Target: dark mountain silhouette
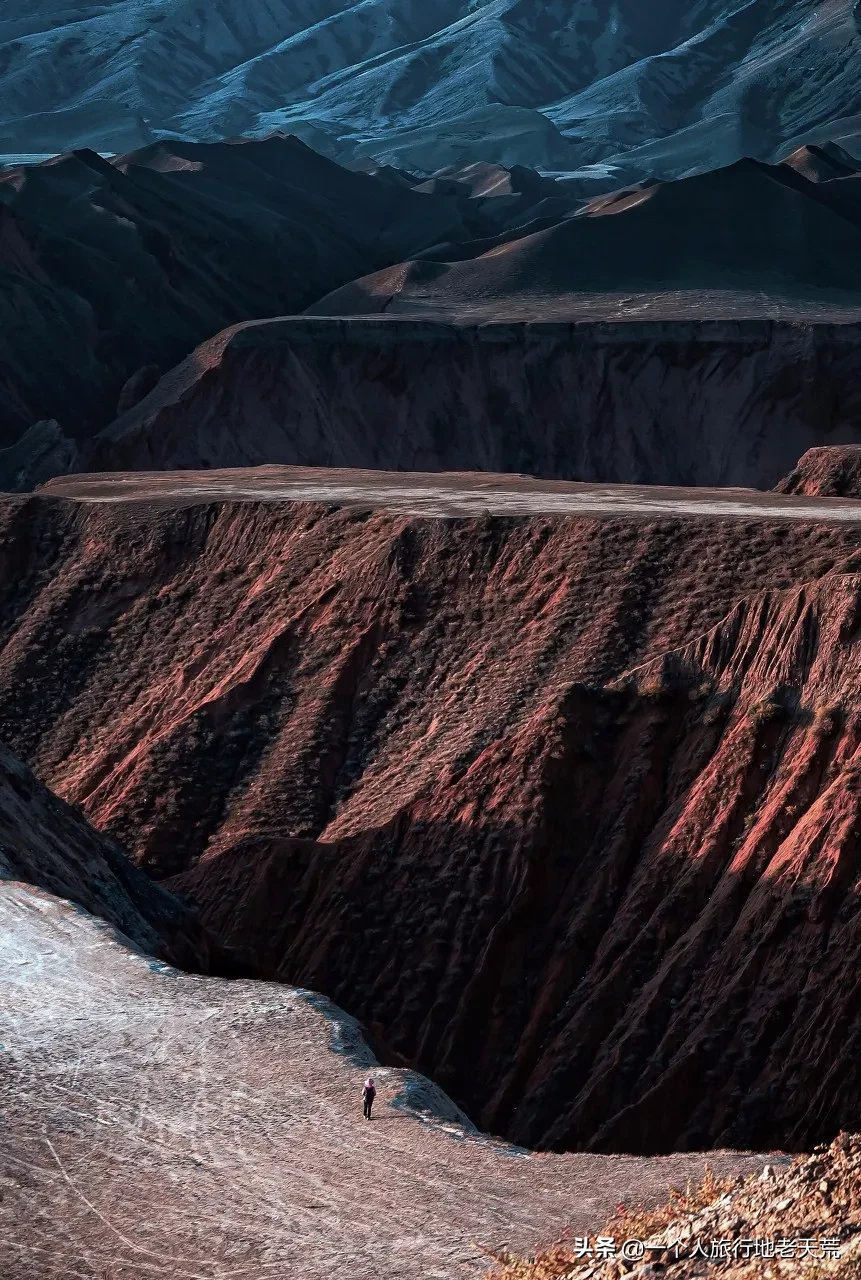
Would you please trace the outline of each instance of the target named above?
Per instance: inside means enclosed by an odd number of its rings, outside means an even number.
[[[0,446],[9,444],[39,419],[57,419],[68,436],[83,437],[113,418],[127,380],[147,365],[168,369],[203,339],[237,320],[298,311],[335,286],[442,240],[474,238],[475,230],[464,226],[461,210],[450,201],[345,170],[290,137],[234,145],[158,144],[109,163],[92,151],[77,152],[47,164],[0,173],[0,317],[3,334],[4,375],[0,383]]]

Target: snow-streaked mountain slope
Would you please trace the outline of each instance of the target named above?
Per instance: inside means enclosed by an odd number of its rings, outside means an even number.
[[[171,134],[202,141],[287,128],[339,159],[364,154],[426,172],[479,159],[575,171],[587,166],[594,177],[675,177],[729,163],[745,153],[771,161],[804,142],[840,142],[861,149],[861,37],[855,0],[607,0],[242,0],[102,0],[9,0],[0,19],[0,152],[40,152],[85,145],[106,151],[141,145],[149,136]]]

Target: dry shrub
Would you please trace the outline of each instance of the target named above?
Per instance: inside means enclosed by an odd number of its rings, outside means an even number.
[[[833,733],[840,726],[842,719],[842,706],[838,703],[824,703],[820,702],[815,705],[813,712],[814,723],[815,727],[825,734]]]
[[[664,695],[667,691],[667,683],[663,671],[651,672],[640,680],[638,690],[641,697],[646,698],[658,698]]]
[[[751,724],[757,727],[779,719],[786,715],[786,709],[778,702],[770,698],[754,703],[748,710],[747,715]]]
[[[568,1274],[577,1261],[568,1242],[566,1233],[559,1241],[528,1258],[517,1257],[506,1250],[496,1252],[485,1249],[481,1251],[493,1259],[495,1264],[487,1275],[487,1280],[560,1280]]]

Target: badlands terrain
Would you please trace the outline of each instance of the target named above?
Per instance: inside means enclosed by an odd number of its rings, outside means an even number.
[[[11,444],[38,419],[57,417],[68,435],[79,439],[151,388],[158,375],[226,325],[258,316],[296,313],[335,287],[442,240],[471,237],[454,202],[339,167],[293,139],[279,138],[263,143],[208,147],[185,144],[149,148],[109,164],[91,150],[65,156],[49,164],[0,171],[0,273],[5,375],[0,386],[0,443]]]
[[[412,477],[273,469],[253,473],[63,478],[36,494],[2,500],[0,734],[52,789],[126,847],[141,868],[200,905],[204,925],[246,970],[324,993],[359,1018],[383,1061],[430,1074],[482,1128],[531,1147],[653,1154],[713,1147],[801,1149],[852,1123],[860,1100],[852,967],[857,948],[857,644],[861,574],[861,504],[845,499],[547,484],[518,477]]]
[[[719,171],[584,201],[567,182],[479,162],[430,182],[388,167],[369,174],[349,171],[290,137],[225,144],[160,143],[106,162],[92,150],[0,172],[0,356],[0,485],[24,491],[53,475],[79,471],[288,465],[527,472],[553,480],[772,487],[810,447],[858,442],[858,328],[861,321],[861,175],[858,162],[840,148],[801,147],[777,167],[746,160]]]
[[[0,1272],[6,1280],[98,1280],[373,1277],[450,1280],[485,1274],[489,1251],[533,1251],[567,1224],[579,1232],[599,1230],[620,1203],[660,1202],[668,1185],[700,1180],[707,1163],[719,1177],[758,1174],[766,1158],[726,1151],[670,1156],[539,1154],[482,1136],[454,1103],[389,1048],[382,1067],[355,1020],[318,993],[259,979],[286,976],[288,961],[275,951],[290,912],[289,883],[298,873],[324,913],[332,911],[332,877],[314,855],[319,846],[276,802],[291,737],[304,724],[323,751],[306,797],[330,809],[349,762],[326,720],[375,719],[370,686],[324,668],[329,640],[308,648],[320,705],[290,654],[289,630],[324,630],[333,572],[319,563],[321,596],[284,627],[290,594],[271,616],[286,565],[303,580],[317,572],[299,544],[317,525],[349,575],[349,534],[372,521],[363,570],[376,611],[381,653],[396,654],[399,632],[413,628],[400,585],[412,538],[451,544],[470,579],[487,533],[547,542],[554,519],[563,538],[599,538],[598,509],[611,542],[631,519],[638,539],[650,534],[639,522],[659,501],[681,521],[720,521],[759,536],[764,513],[799,541],[788,563],[825,573],[819,552],[852,546],[861,531],[861,504],[793,500],[750,495],[632,493],[480,477],[423,478],[295,473],[272,468],[269,473],[64,480],[40,497],[4,499],[3,655],[19,668],[17,716],[31,757],[71,795],[40,750],[65,742],[72,773],[102,751],[97,770],[118,798],[140,785],[144,811],[156,776],[133,778],[123,760],[123,708],[137,715],[132,689],[137,681],[151,731],[140,738],[141,760],[166,762],[152,821],[139,814],[150,849],[137,848],[137,860],[162,875],[173,856],[208,879],[194,887],[210,920],[208,934],[188,905],[133,865],[107,830],[124,822],[88,805],[102,832],[49,792],[17,757],[0,750]],[[535,832],[499,826],[491,846],[466,810],[453,822],[439,812],[457,854],[457,823],[472,829],[473,863],[458,910],[457,933],[494,930],[488,912],[516,925],[506,895],[528,910],[524,872]],[[427,967],[441,961],[438,937],[416,933],[415,896],[399,871],[388,870],[389,889],[378,898],[394,955],[411,984],[401,1016],[414,1021]],[[328,986],[375,872],[361,841],[331,842],[332,854],[349,858],[337,897]],[[430,774],[458,743],[470,755],[489,720],[474,707],[466,723],[448,723],[420,769],[418,791],[435,798]],[[193,748],[220,810],[207,816],[187,767],[156,749],[184,736],[191,717]],[[204,857],[167,833],[189,799],[214,840]],[[238,586],[246,602],[235,629],[246,633],[235,679],[222,670],[235,658],[218,583]],[[103,685],[105,720],[90,716],[86,741],[69,738],[72,711],[90,703],[94,679]],[[411,825],[428,835],[427,852],[439,858],[433,825],[405,813],[382,831],[393,853]],[[512,749],[543,750],[529,726],[547,714],[514,707]],[[213,888],[243,877],[232,923],[208,908]],[[359,1119],[359,1089],[370,1069],[380,1091],[372,1125]],[[377,982],[378,954],[369,927],[367,960],[343,969]],[[401,997],[394,990],[366,1020],[379,1035]],[[144,645],[124,677],[116,663],[124,636]],[[568,836],[552,873],[577,879]],[[45,735],[33,723],[37,680],[46,697]],[[215,756],[205,749],[210,714],[221,720]],[[253,819],[254,791],[267,793],[268,822]],[[426,904],[436,914],[449,874],[443,871]],[[333,676],[353,708],[337,707],[327,692]],[[511,498],[532,516],[491,516]],[[232,548],[248,557],[248,582],[225,553]],[[57,679],[46,681],[45,642],[58,660]],[[275,720],[293,706],[300,714],[282,736]],[[185,590],[185,623],[174,612],[173,589]],[[178,633],[184,629],[197,652],[189,667]],[[197,629],[212,604],[207,642]],[[234,741],[243,714],[252,730]]]
[[[5,1280],[328,1280],[337,1275],[356,1280],[480,1277],[488,1267],[483,1248],[532,1249],[568,1220],[582,1231],[603,1223],[621,1197],[659,1199],[668,1182],[700,1177],[705,1158],[543,1157],[483,1139],[430,1082],[396,1069],[379,1069],[351,1018],[312,993],[256,982],[193,977],[137,952],[95,917],[33,886],[18,863],[10,880],[0,879],[0,1108],[0,1272]],[[26,772],[3,757],[3,840],[28,843],[28,824],[53,805],[36,786],[23,806],[9,788]],[[361,1121],[360,1086],[369,1069],[375,1072],[380,1094],[372,1124]],[[707,1159],[720,1173],[757,1171],[763,1160],[713,1152]],[[133,916],[139,888],[134,884],[124,903]],[[63,875],[65,850],[56,848],[55,873]],[[16,807],[17,831],[10,830],[8,797]],[[98,836],[79,836],[98,848]]]
[[[707,1222],[735,1232],[771,1185],[819,1216],[763,1222],[854,1231],[861,1163],[850,1137],[787,1173],[789,1158],[858,1125],[861,770],[861,6],[853,0],[247,0],[10,1],[0,12],[0,1271],[1,1280],[479,1279],[493,1252],[533,1253],[566,1227],[592,1233],[692,1178],[765,1173],[753,1192],[736,1181]],[[369,1070],[380,1084],[375,1121],[362,1121],[358,1093]]]

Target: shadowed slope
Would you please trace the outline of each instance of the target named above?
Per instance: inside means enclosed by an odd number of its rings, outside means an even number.
[[[121,941],[194,972],[226,972],[230,968],[220,948],[214,945],[195,915],[182,903],[139,871],[116,842],[92,829],[81,814],[52,794],[4,747],[0,747],[0,881],[20,881],[67,900],[116,928]]]
[[[477,471],[530,473],[543,478],[640,484],[772,486],[812,444],[856,442],[861,421],[861,347],[858,327],[825,310],[807,324],[794,310],[783,320],[760,319],[701,320],[701,295],[692,292],[689,320],[679,315],[678,295],[650,295],[660,309],[669,297],[672,320],[649,317],[618,323],[619,299],[610,299],[611,322],[586,312],[577,323],[532,323],[534,299],[529,299],[524,322],[442,324],[422,317],[341,319],[312,316],[250,324],[221,332],[168,374],[149,395],[91,441],[78,465],[93,472],[257,466],[264,463],[406,471]],[[449,268],[421,263],[432,281]],[[730,313],[738,297],[729,294]]]
[[[275,137],[262,142],[229,145],[159,144],[108,163],[90,150],[61,157],[54,163],[0,173],[0,307],[5,373],[0,389],[0,445],[10,444],[36,420],[55,418],[70,436],[86,437],[114,416],[126,380],[148,365],[167,370],[197,344],[229,324],[246,319],[295,312],[339,284],[443,240],[469,238],[454,202],[342,169],[293,139]]]
[[[579,685],[546,691],[531,717],[464,768],[448,770],[379,829],[351,836],[349,817],[330,825],[319,843],[255,839],[205,857],[175,883],[195,893],[212,928],[288,979],[320,984],[370,1022],[390,1048],[435,1076],[484,1125],[535,1145],[649,1152],[717,1145],[806,1147],[851,1124],[861,1098],[855,962],[861,944],[859,817],[859,694],[850,657],[861,611],[861,577],[856,573],[745,601],[703,640],[642,668],[615,689]],[[419,943],[414,925],[427,917]]]
[[[809,446],[854,441],[858,433],[858,348],[853,328],[861,316],[861,205],[855,210],[857,175],[814,184],[793,169],[743,162],[722,171],[594,201],[575,217],[572,190],[522,169],[475,164],[425,184],[346,171],[291,138],[227,145],[159,144],[109,163],[87,151],[0,178],[0,311],[5,306],[6,377],[0,400],[0,485],[20,489],[56,471],[222,467],[275,463],[385,468],[530,471],[547,477],[636,483],[772,485]],[[305,307],[307,315],[273,319]]]
[[[861,228],[828,207],[818,187],[798,179],[798,186],[785,180],[784,171],[744,161],[728,169],[640,191],[624,202],[599,205],[594,211],[495,248],[469,261],[451,265],[407,264],[350,285],[309,307],[309,314],[332,315],[379,310],[391,315],[417,314],[445,318],[488,309],[503,317],[519,305],[531,305],[535,317],[555,316],[564,305],[573,316],[579,301],[585,312],[593,295],[620,294],[619,310],[633,317],[644,295],[669,295],[664,304],[669,319],[677,295],[723,294],[740,317],[758,313],[750,295],[760,294],[791,308],[793,298],[857,308],[861,282],[859,259]]]

